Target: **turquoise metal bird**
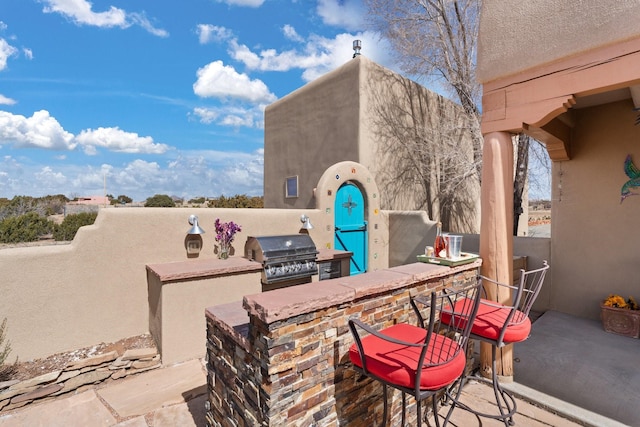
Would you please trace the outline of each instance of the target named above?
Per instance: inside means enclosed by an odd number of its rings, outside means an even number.
[[[622,186],[621,191],[621,203],[628,197],[633,195],[637,195],[639,194],[631,191],[632,188],[640,187],[640,170],[635,166],[633,162],[630,153],[626,158],[624,164],[624,170],[626,174],[630,179]]]

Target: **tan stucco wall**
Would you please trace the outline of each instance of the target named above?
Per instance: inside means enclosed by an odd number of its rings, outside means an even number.
[[[456,145],[455,153],[464,153],[466,163],[472,166],[473,154],[470,136],[466,133],[460,106],[389,70],[362,56],[351,61],[268,106],[265,111],[265,159],[264,190],[265,206],[271,208],[317,208],[313,192],[321,176],[328,167],[343,161],[352,161],[362,164],[369,170],[379,187],[379,203],[383,209],[396,210],[431,209],[435,217],[440,210],[437,195],[438,176],[425,174],[425,158],[431,158],[431,171],[440,159],[437,150],[429,155],[421,153],[421,161],[414,152],[429,151],[416,143],[415,132],[419,133],[425,141],[444,140]],[[469,177],[456,193],[457,201],[453,205],[452,224],[460,230],[475,231],[479,230],[479,182]],[[285,177],[299,176],[299,198],[285,198]],[[474,176],[465,171],[459,175]]]
[[[149,332],[149,305],[145,265],[188,260],[185,247],[185,236],[190,227],[188,220],[190,214],[198,214],[200,226],[207,232],[203,236],[203,249],[199,258],[214,258],[214,222],[217,217],[226,222],[232,220],[243,226],[233,245],[237,251],[234,256],[241,256],[247,236],[290,234],[298,233],[301,227],[300,216],[306,213],[315,227],[309,233],[314,242],[324,242],[333,239],[333,231],[327,231],[325,215],[315,210],[230,209],[153,208],[109,208],[101,210],[94,225],[81,228],[73,242],[68,245],[0,249],[0,296],[0,319],[7,317],[7,337],[11,342],[11,356],[26,360],[142,334]],[[240,300],[244,294],[244,288],[227,288],[223,296],[225,300]],[[203,307],[218,304],[217,300],[203,301]],[[201,335],[201,330],[184,332]],[[234,296],[227,292],[238,292]]]
[[[551,0],[521,1],[483,0],[482,5],[478,54],[477,76],[480,82],[487,82],[537,66],[615,42],[639,36],[638,18],[640,14],[640,2],[634,1],[606,0]]]
[[[637,220],[640,216],[640,196],[633,196],[620,203],[621,187],[628,179],[623,170],[623,164],[627,154],[631,154],[636,165],[640,165],[640,126],[634,125],[636,117],[631,100],[618,102],[575,111],[575,125],[572,146],[572,161],[553,163],[552,216],[552,268],[553,282],[557,284],[549,297],[551,307],[556,310],[584,317],[597,319],[599,315],[599,303],[610,293],[618,293],[626,297],[630,295],[640,298],[640,282],[638,276],[640,262]]]
[[[358,149],[360,114],[359,99],[360,66],[358,60],[354,60],[334,71],[319,78],[265,108],[264,195],[265,208],[314,208],[313,190],[326,168],[341,161],[358,161]],[[285,177],[299,176],[299,198],[285,198]]]
[[[204,322],[204,307],[239,300],[248,293],[254,293],[256,284],[236,276],[230,281],[225,280],[224,289],[212,289],[221,285],[215,279],[191,280],[167,284],[164,295],[168,299],[163,315],[149,312],[154,300],[160,297],[158,287],[149,289],[146,265],[189,261],[184,244],[190,214],[197,214],[203,230],[203,249],[197,260],[214,258],[214,220],[238,222],[243,228],[233,245],[237,252],[232,256],[241,256],[247,236],[293,234],[301,230],[300,214],[309,215],[314,228],[308,232],[319,250],[333,241],[333,216],[326,213],[327,206],[321,203],[321,209],[293,210],[261,209],[123,208],[109,208],[101,210],[94,225],[81,228],[73,242],[68,245],[0,249],[0,296],[0,318],[8,318],[7,335],[12,347],[11,357],[24,361],[146,333],[153,327],[164,332],[171,345],[167,358],[175,360],[203,353],[205,344],[199,324]],[[433,225],[424,212],[398,212],[382,211],[374,200],[368,200],[368,208],[373,250],[370,254],[370,270],[387,268],[391,257],[395,265],[414,262],[416,257],[433,238]],[[346,161],[329,172],[348,175],[372,196],[377,190],[366,170],[350,176],[353,165]],[[202,352],[191,346],[183,352],[178,347],[181,335],[190,344],[202,339]],[[336,177],[327,175],[320,186],[326,191],[340,185]],[[464,251],[474,241],[465,236]],[[258,273],[249,273],[252,278],[258,279]],[[172,323],[160,325],[165,319]]]
[[[149,278],[150,312],[150,331],[155,340],[162,359],[162,364],[170,364],[196,358],[204,358],[206,351],[206,343],[202,340],[206,335],[206,322],[203,313],[213,300],[218,305],[238,301],[242,296],[260,293],[262,289],[260,281],[260,271],[243,274],[231,274],[218,277],[175,281],[162,283],[157,276],[150,274]]]

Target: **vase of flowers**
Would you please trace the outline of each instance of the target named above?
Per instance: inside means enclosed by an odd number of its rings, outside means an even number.
[[[621,295],[611,294],[601,303],[601,316],[604,330],[608,332],[634,338],[640,338],[640,307],[632,296],[625,300]]]
[[[241,227],[232,221],[228,222],[220,222],[219,217],[215,221],[215,226],[216,234],[215,239],[218,243],[217,248],[218,257],[221,259],[226,259],[230,256],[231,244],[235,237],[236,233],[241,231]]]

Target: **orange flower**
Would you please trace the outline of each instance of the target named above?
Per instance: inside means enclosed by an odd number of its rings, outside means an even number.
[[[635,310],[639,310],[640,308],[635,299],[630,296],[627,301],[619,295],[614,294],[610,294],[603,302],[604,305],[610,307],[626,309]]]

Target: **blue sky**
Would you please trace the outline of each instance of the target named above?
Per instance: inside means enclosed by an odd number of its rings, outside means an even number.
[[[365,56],[392,69],[388,49],[375,33],[366,30],[364,8],[360,0],[111,0],[2,0],[0,7],[0,197],[11,198],[15,195],[43,196],[49,194],[64,194],[68,197],[102,195],[106,181],[106,192],[115,196],[124,194],[139,202],[157,193],[189,198],[201,196],[263,195],[263,113],[266,106],[352,59],[352,40],[361,39]]]

